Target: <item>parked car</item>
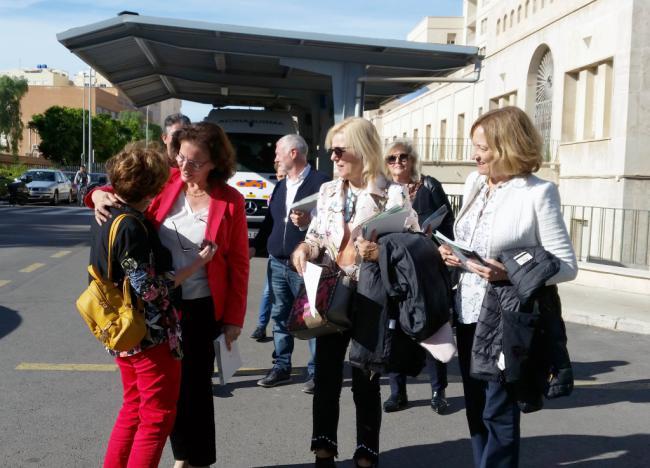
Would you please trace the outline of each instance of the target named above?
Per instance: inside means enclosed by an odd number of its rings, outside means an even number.
[[[106,173],[101,173],[93,172],[89,173],[89,177],[88,190],[91,190],[96,187],[106,185],[110,182]]]
[[[47,201],[53,205],[58,204],[61,200],[65,200],[71,203],[73,199],[73,193],[72,184],[62,171],[54,169],[33,169],[25,172],[8,187],[9,190],[10,202],[20,204],[32,201]]]
[[[78,184],[74,184],[74,180],[76,173],[75,171],[62,171],[63,173],[70,181],[72,185],[73,195],[73,201],[76,201],[78,198],[79,187]]]

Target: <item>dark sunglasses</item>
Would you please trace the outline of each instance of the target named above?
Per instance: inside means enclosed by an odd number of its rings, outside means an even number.
[[[347,148],[345,147],[334,147],[328,149],[328,154],[334,153],[336,156],[340,158],[346,152]]]
[[[399,163],[404,163],[408,160],[409,156],[409,155],[405,153],[401,153],[397,155],[391,155],[387,157],[386,158],[386,162],[391,165],[396,163],[399,158]]]

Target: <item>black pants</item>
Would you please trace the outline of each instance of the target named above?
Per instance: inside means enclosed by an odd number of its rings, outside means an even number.
[[[315,391],[313,401],[313,432],[311,450],[326,449],[338,455],[337,442],[337,431],[340,408],[340,396],[342,387],[344,359],[350,338],[349,332],[328,335],[316,338],[315,373]],[[357,445],[354,458],[366,458],[376,463],[378,459],[381,418],[381,401],[378,373],[372,376],[363,370],[352,367],[352,390],[356,411]]]
[[[472,378],[470,374],[471,350],[475,332],[476,324],[458,324],[456,330],[459,363],[463,384],[466,415],[470,432],[474,462],[476,468],[514,468],[518,467],[520,434],[520,411],[512,392],[511,386],[498,382],[488,382]]]
[[[447,372],[447,364],[437,360],[428,352],[426,354],[426,370],[429,375],[432,393],[446,389],[448,385]],[[405,374],[397,373],[388,373],[391,391],[391,395],[396,395],[400,393],[406,394],[406,387],[407,377]]]
[[[176,460],[187,460],[191,465],[206,466],[216,462],[214,406],[212,382],[215,356],[213,342],[217,332],[212,299],[207,297],[193,300],[183,300],[181,321],[183,358],[182,363],[180,392],[177,409],[177,416],[170,438],[173,453]]]

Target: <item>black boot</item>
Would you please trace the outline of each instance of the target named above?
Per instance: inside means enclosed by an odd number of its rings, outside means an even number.
[[[439,414],[444,414],[449,406],[449,404],[445,397],[445,389],[433,392],[431,402],[431,407],[433,411]]]
[[[392,394],[383,404],[383,408],[386,413],[388,413],[402,410],[408,407],[408,400],[406,392],[401,392],[396,394]]]
[[[314,467],[317,468],[334,468],[336,467],[336,463],[333,454],[332,456],[326,457],[316,457],[315,459],[315,463]]]

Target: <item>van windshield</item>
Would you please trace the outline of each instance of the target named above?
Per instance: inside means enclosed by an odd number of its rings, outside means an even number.
[[[275,143],[282,135],[270,135],[243,133],[231,133],[228,135],[235,148],[237,155],[237,171],[245,172],[268,173],[275,173],[274,167],[275,151]]]

